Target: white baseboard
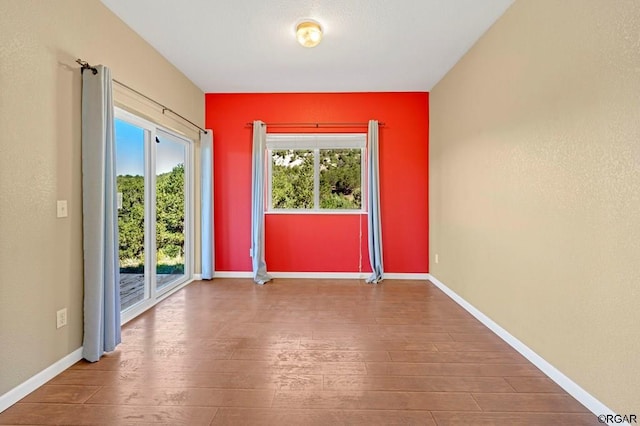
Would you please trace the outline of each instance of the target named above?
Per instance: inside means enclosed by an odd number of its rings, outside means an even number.
[[[269,271],[268,274],[274,278],[318,279],[365,279],[369,277],[370,273],[350,272],[273,272]],[[384,273],[384,279],[405,280],[428,280],[429,274],[425,273]],[[245,271],[216,271],[213,278],[252,278],[254,273]]]
[[[325,272],[268,272],[268,274],[274,278],[284,278],[307,279],[365,279],[369,274],[360,273],[356,272]]]
[[[269,271],[268,274],[273,278],[287,278],[310,279],[365,279],[369,274],[354,272],[356,273],[338,272],[273,272]],[[216,271],[214,274],[214,278],[253,278],[253,273],[245,271]]]
[[[193,281],[197,281],[202,280],[202,275],[200,274],[193,274]]]
[[[1,396],[0,397],[0,412],[2,412],[56,376],[77,362],[82,359],[82,347],[79,348],[43,370]]]
[[[384,273],[384,279],[405,280],[426,280],[431,276],[427,273]]]
[[[472,315],[496,334],[503,340],[536,366],[551,379],[582,404],[593,413],[598,416],[611,414],[615,416],[615,413],[548,362],[526,345],[503,328],[433,276],[430,273],[428,280],[441,290],[454,301]]]
[[[250,278],[254,277],[252,272],[242,271],[214,271],[213,276],[214,280],[216,278]]]

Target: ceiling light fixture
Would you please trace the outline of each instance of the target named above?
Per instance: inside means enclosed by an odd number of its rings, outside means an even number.
[[[307,19],[300,22],[296,27],[296,36],[297,40],[302,46],[307,47],[313,47],[317,46],[320,42],[323,34],[321,25],[317,22],[313,20]]]

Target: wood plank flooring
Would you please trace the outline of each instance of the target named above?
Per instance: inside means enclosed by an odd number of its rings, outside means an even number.
[[[0,424],[68,424],[313,425],[599,425],[596,417],[428,281],[386,281],[376,286],[353,280],[278,280],[261,287],[249,280],[217,279],[210,282],[194,282],[123,327],[123,344],[95,364],[81,361],[1,414]]]

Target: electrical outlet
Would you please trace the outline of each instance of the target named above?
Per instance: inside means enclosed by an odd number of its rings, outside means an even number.
[[[68,309],[64,308],[56,312],[56,326],[58,329],[62,327],[67,325],[67,310]]]
[[[435,254],[434,258],[435,264],[438,264],[439,262],[439,254]]]

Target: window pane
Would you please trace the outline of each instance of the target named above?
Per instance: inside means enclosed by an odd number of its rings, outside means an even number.
[[[362,153],[360,149],[323,149],[319,151],[320,155],[320,208],[325,209],[361,209],[362,203],[361,178],[361,161]]]
[[[314,191],[314,158],[312,150],[272,150],[272,207],[275,209],[313,209],[314,200],[313,193]]]
[[[144,129],[128,122],[116,118],[115,127],[118,219],[119,241],[120,291],[121,311],[125,310],[145,299],[145,148],[145,141],[146,137]]]
[[[186,144],[174,137],[159,132],[156,141],[156,253],[156,288],[161,289],[185,277],[185,178]]]

